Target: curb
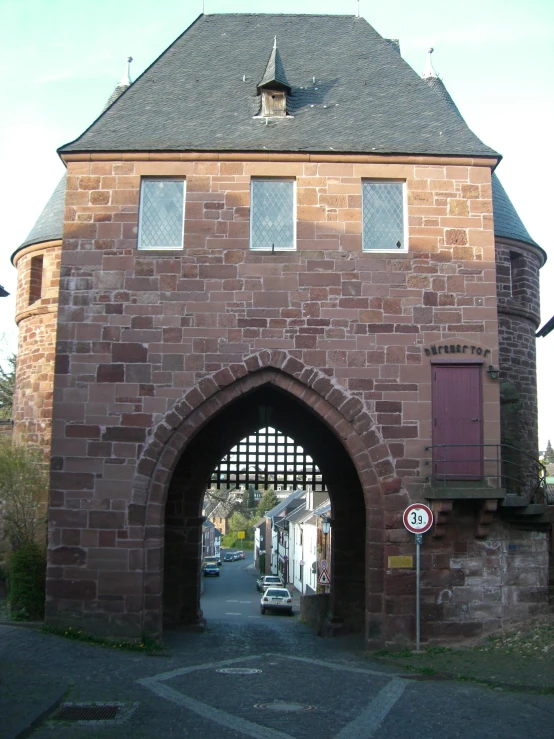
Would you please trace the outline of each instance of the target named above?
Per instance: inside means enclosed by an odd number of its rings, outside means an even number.
[[[22,739],[30,735],[43,721],[52,712],[61,704],[69,686],[65,686],[57,689],[54,695],[33,709],[31,713],[21,720],[20,725],[15,727],[15,729],[7,730],[12,733],[4,735],[4,739]]]
[[[44,626],[44,621],[22,621],[4,620],[0,620],[0,626],[11,627],[17,627],[30,629],[39,630]]]

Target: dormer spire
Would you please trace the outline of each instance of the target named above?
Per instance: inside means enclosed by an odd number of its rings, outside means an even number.
[[[126,60],[126,66],[124,72],[120,81],[118,85],[120,87],[124,86],[127,87],[131,85],[132,81],[130,75],[130,66],[133,59],[131,56],[128,56]]]
[[[259,116],[267,119],[271,117],[287,117],[287,95],[291,95],[291,88],[286,77],[284,66],[277,45],[277,37],[275,34],[273,47],[262,79],[257,86],[257,92],[261,95],[262,101],[261,111]]]
[[[291,88],[288,82],[281,57],[277,45],[277,38],[275,35],[274,44],[262,80],[258,84],[258,94],[262,88],[271,86],[274,89],[285,90],[290,94]]]
[[[432,60],[431,56],[434,51],[434,47],[429,47],[427,50],[428,55],[426,67],[424,72],[422,76],[424,80],[425,79],[432,78],[437,78],[438,76],[435,71],[433,67]]]

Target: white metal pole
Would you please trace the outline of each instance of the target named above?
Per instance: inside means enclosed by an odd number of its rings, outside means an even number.
[[[420,651],[420,552],[423,535],[421,534],[415,534],[416,548],[416,651]]]

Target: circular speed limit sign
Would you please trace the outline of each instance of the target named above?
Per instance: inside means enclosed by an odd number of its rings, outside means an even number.
[[[406,529],[412,533],[417,534],[422,534],[428,531],[431,527],[433,523],[433,515],[431,509],[424,504],[417,503],[411,505],[404,511],[403,518],[403,522]]]

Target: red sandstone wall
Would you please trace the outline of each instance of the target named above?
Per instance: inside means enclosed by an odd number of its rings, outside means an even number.
[[[491,349],[491,362],[498,363],[498,337],[490,169],[477,164],[367,163],[228,161],[135,161],[69,162],[61,282],[53,440],[54,472],[52,476],[50,602],[73,602],[75,610],[94,609],[94,600],[128,583],[127,598],[137,599],[143,530],[127,525],[127,509],[136,463],[150,430],[182,395],[207,375],[262,349],[284,349],[307,365],[321,369],[366,405],[394,459],[395,472],[414,495],[421,494],[427,470],[421,465],[431,436],[430,365],[423,348],[441,342],[461,341]],[[138,198],[141,175],[183,175],[187,181],[184,252],[139,252],[136,248]],[[297,183],[297,252],[272,254],[249,252],[250,176],[295,176]],[[380,255],[361,253],[361,177],[404,178],[408,185],[409,253]],[[385,556],[412,551],[412,542],[399,521],[407,496],[391,495],[385,507]],[[498,385],[484,379],[485,443],[499,442]]]
[[[61,246],[61,242],[49,242],[28,247],[19,252],[14,260],[18,275],[16,302],[16,322],[18,326],[18,348],[13,418],[14,422],[14,439],[43,447],[48,457],[50,449],[55,351]],[[42,256],[42,274],[40,296],[37,300],[34,270],[31,263]]]

